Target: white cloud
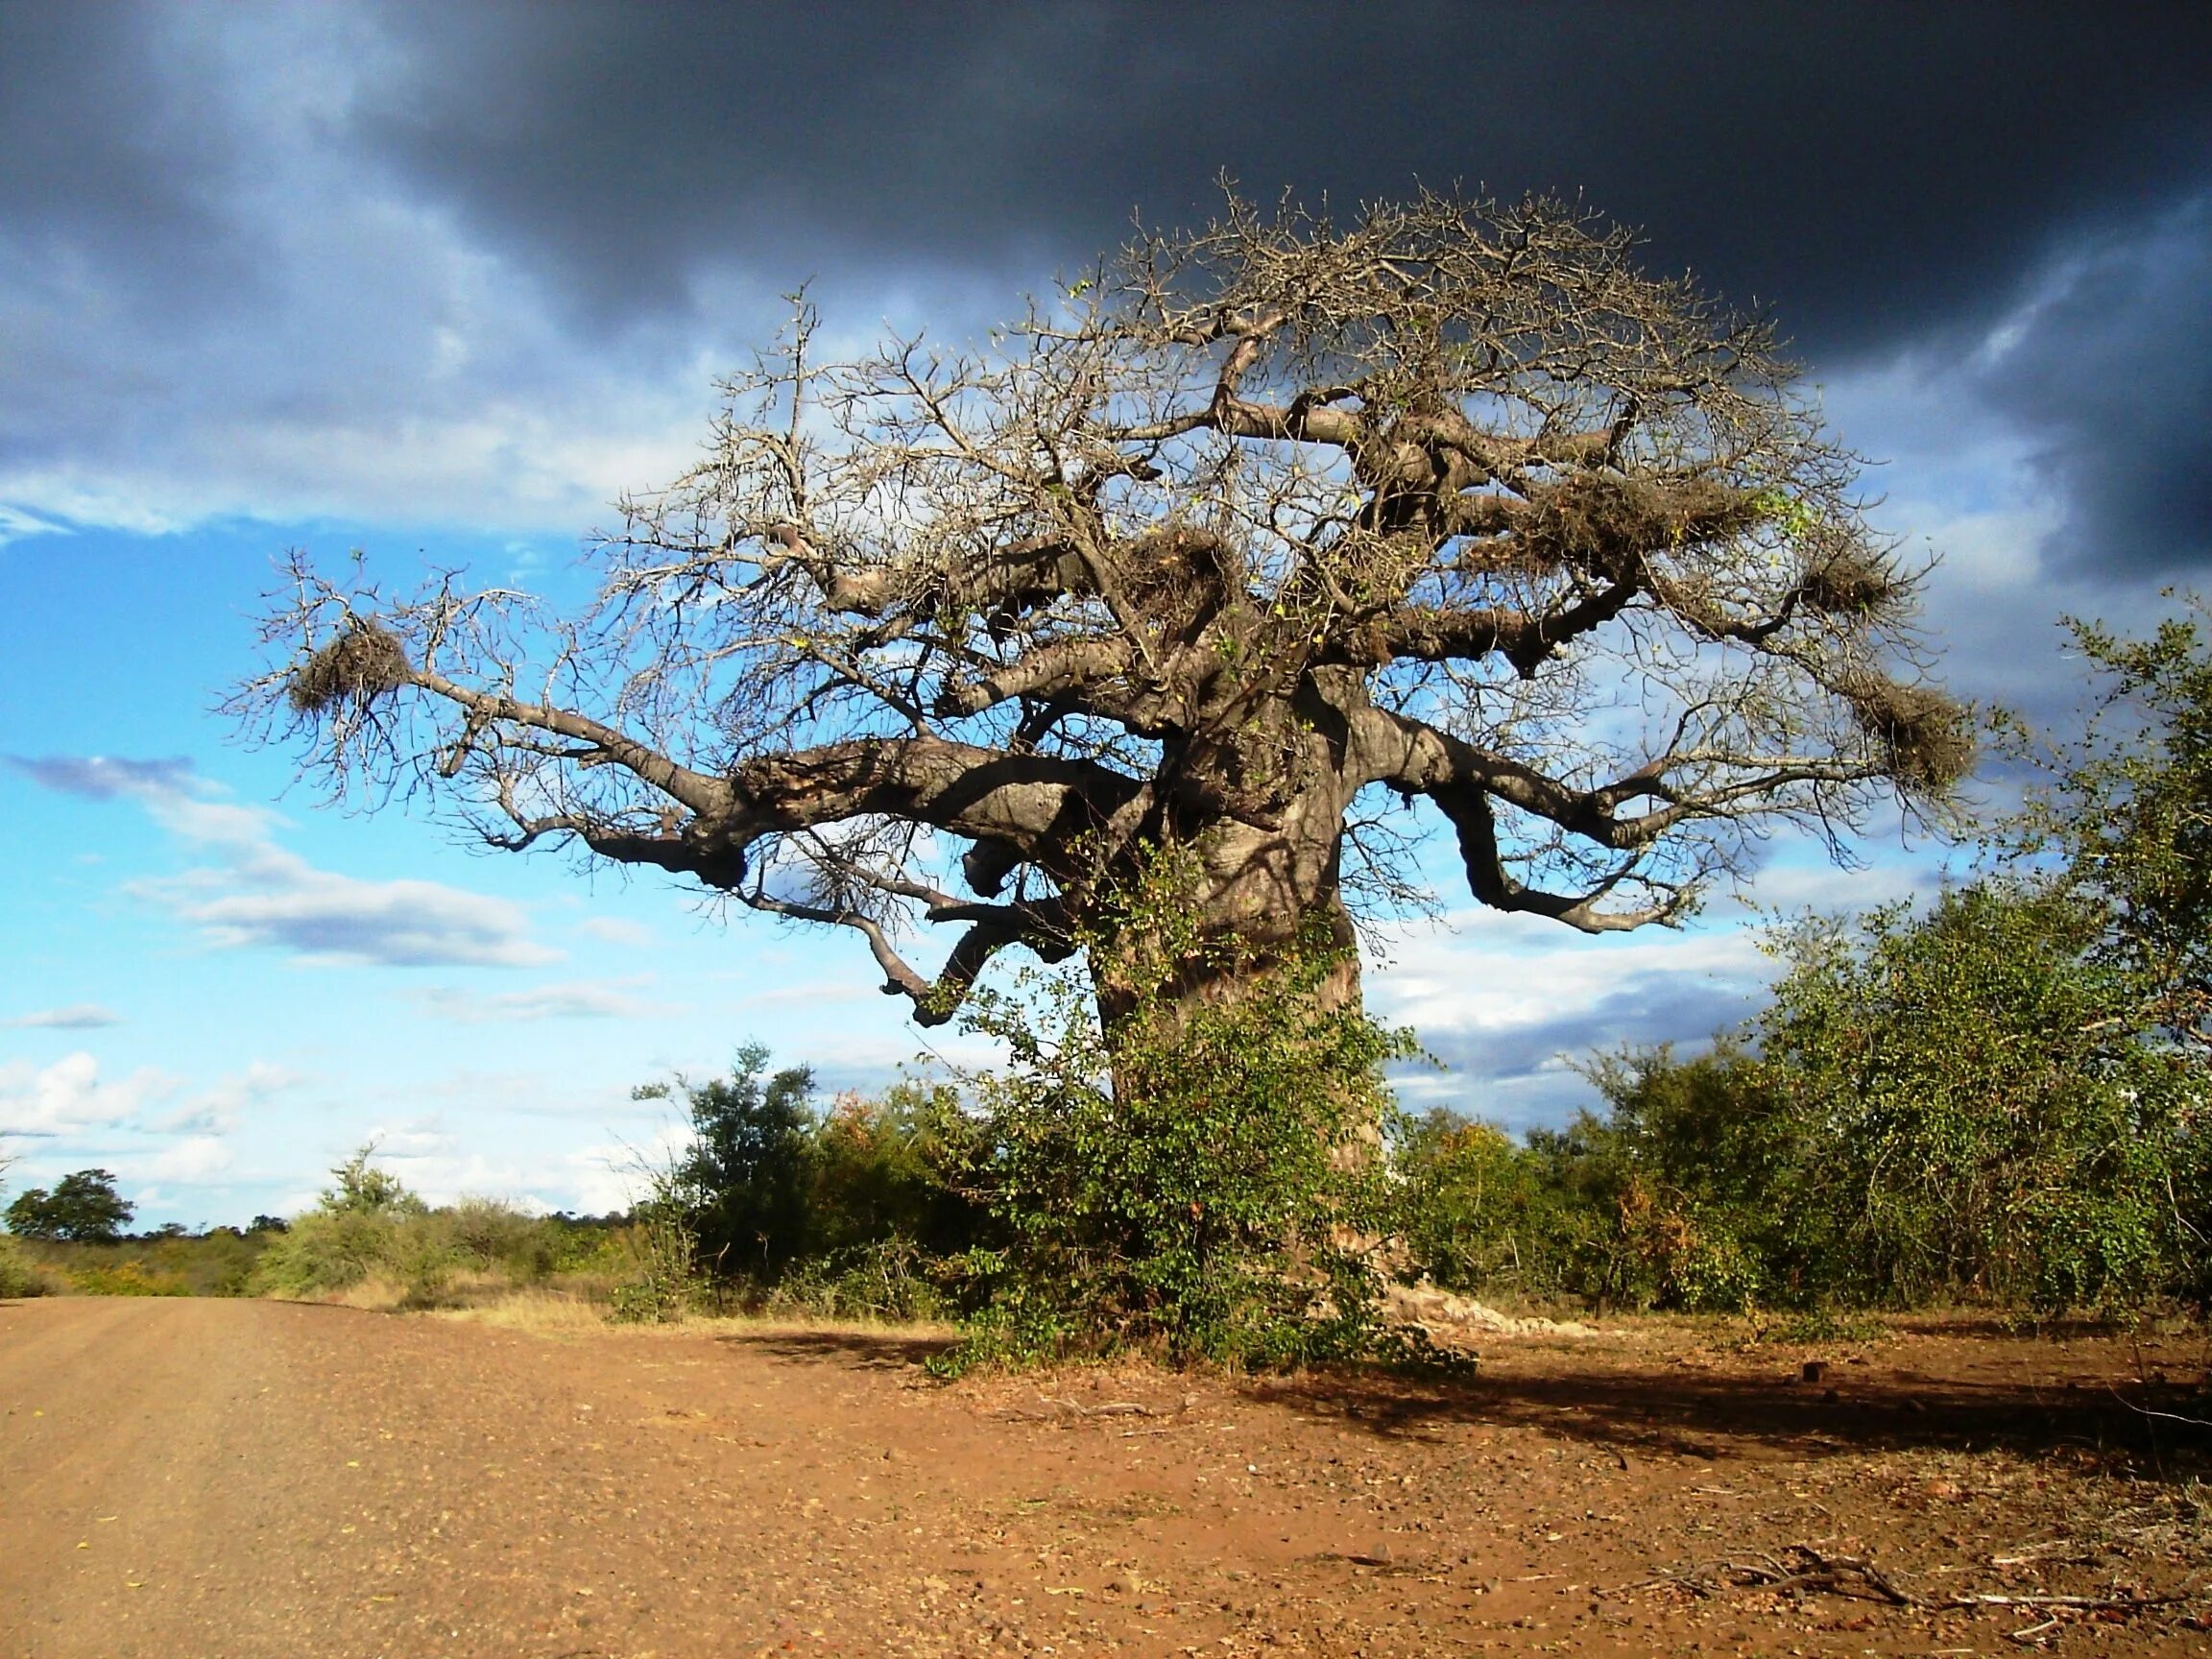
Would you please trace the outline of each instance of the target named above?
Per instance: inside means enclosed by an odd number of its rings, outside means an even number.
[[[1626,984],[1661,975],[1741,985],[1765,978],[1755,942],[1740,932],[1646,930],[1622,937],[1585,937],[1548,921],[1475,910],[1455,913],[1435,932],[1406,933],[1370,987],[1369,999],[1390,1016],[1428,1028],[1493,1032],[1555,1022],[1564,1015],[1595,1006]]]
[[[301,1073],[287,1068],[256,1060],[242,1071],[226,1075],[209,1089],[188,1100],[181,1110],[156,1126],[168,1132],[192,1131],[204,1134],[227,1134],[238,1126],[246,1111],[298,1086],[303,1079]]]
[[[271,849],[249,869],[199,873],[174,881],[138,883],[134,890],[156,899],[183,919],[201,926],[207,942],[220,948],[270,947],[293,950],[311,961],[366,966],[533,966],[560,960],[560,953],[529,939],[525,912],[510,902],[421,880],[368,881],[314,869],[292,854]],[[222,890],[241,878],[248,890]]]
[[[562,1171],[557,1180],[561,1189],[574,1195],[572,1207],[581,1213],[599,1214],[626,1210],[649,1194],[653,1172],[669,1167],[688,1143],[689,1131],[671,1118],[636,1141],[609,1141],[569,1151],[562,1160]]]
[[[67,527],[0,501],[0,549],[14,541],[39,535],[69,534]]]
[[[1772,969],[1748,931],[1709,928],[1676,932],[1654,928],[1623,936],[1586,938],[1545,920],[1478,911],[1455,913],[1442,929],[1402,932],[1386,967],[1368,977],[1366,999],[1382,1019],[1412,1027],[1427,1050],[1447,1064],[1448,1071],[1409,1070],[1396,1080],[1408,1104],[1444,1103],[1517,1127],[1561,1120],[1590,1094],[1571,1065],[1597,1048],[1671,1042],[1694,1046],[1750,1012]]]
[[[683,1012],[683,1005],[655,1001],[634,995],[630,988],[648,982],[637,978],[617,981],[580,981],[551,984],[488,997],[447,987],[427,988],[419,995],[426,1007],[441,1018],[467,1024],[549,1020],[658,1018]]]
[[[213,1135],[196,1135],[180,1141],[138,1166],[144,1171],[144,1178],[158,1182],[195,1183],[229,1167],[234,1162],[234,1152],[225,1142]]]
[[[744,1006],[791,1004],[811,1005],[833,1002],[865,1001],[880,995],[878,981],[862,978],[856,974],[854,980],[811,981],[779,987],[750,995],[742,1000]]]
[[[654,931],[642,924],[621,918],[606,917],[590,917],[579,923],[579,931],[609,944],[639,948],[651,946],[657,941]]]
[[[0,1025],[17,1028],[51,1029],[90,1029],[111,1026],[121,1023],[120,1017],[103,1005],[88,1003],[79,1003],[33,1012],[1,1022]]]
[[[200,927],[208,944],[227,949],[264,947],[287,950],[313,961],[373,966],[533,966],[561,960],[561,953],[533,940],[526,912],[511,902],[421,879],[372,881],[318,869],[275,842],[280,820],[267,809],[218,799],[218,785],[197,776],[184,760],[136,761],[105,757],[8,757],[9,766],[48,787],[93,799],[132,798],[174,836],[215,854],[217,861],[174,878],[132,883],[125,891],[155,902]]]
[[[0,1064],[0,1132],[42,1137],[65,1134],[84,1128],[118,1124],[136,1118],[149,1104],[173,1093],[178,1081],[151,1067],[139,1068],[122,1080],[103,1082],[95,1056],[80,1050],[38,1070],[26,1060]]]

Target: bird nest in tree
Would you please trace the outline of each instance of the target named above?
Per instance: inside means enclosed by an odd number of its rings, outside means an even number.
[[[399,639],[373,621],[355,619],[301,663],[290,676],[285,691],[292,709],[301,714],[320,714],[346,701],[363,708],[405,683],[411,668]]]
[[[1806,574],[1798,586],[1806,603],[1818,612],[1833,616],[1871,616],[1893,605],[1902,595],[1897,576],[1880,562],[1854,551],[1838,552]]]
[[[1863,728],[1885,747],[1891,775],[1909,785],[1938,794],[1959,782],[1973,766],[1977,752],[1966,711],[1945,694],[1930,686],[1900,684],[1870,672],[1841,687]]]

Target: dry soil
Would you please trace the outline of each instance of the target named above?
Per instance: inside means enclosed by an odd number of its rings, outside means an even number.
[[[1362,1377],[1233,1382],[1132,1368],[938,1385],[918,1368],[927,1345],[897,1336],[723,1327],[538,1334],[449,1320],[265,1302],[72,1298],[0,1306],[0,1654],[12,1659],[253,1659],[313,1655],[1149,1654],[1720,1653],[2210,1652],[2206,1512],[2189,1424],[2201,1343],[2042,1340],[1941,1325],[1859,1343],[1782,1346],[1651,1324],[1577,1341],[1503,1340],[1473,1379],[1390,1382]],[[1844,1562],[1868,1562],[1899,1601]]]

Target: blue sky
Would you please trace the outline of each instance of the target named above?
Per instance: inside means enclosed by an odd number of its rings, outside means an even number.
[[[2056,9],[1997,40],[1927,20],[1917,45],[1786,12],[1700,22],[1798,86],[1803,121],[1778,132],[1760,86],[1711,81],[1694,40],[1550,62],[1539,42],[1505,48],[1471,89],[1328,36],[1322,10],[1202,87],[1189,66],[1220,62],[1236,6],[1128,51],[1107,6],[942,12],[926,32],[858,6],[823,30],[780,8],[704,13],[689,32],[622,8],[43,5],[0,8],[0,1136],[15,1189],[91,1164],[116,1169],[147,1222],[235,1220],[305,1203],[329,1163],[373,1135],[414,1185],[599,1210],[621,1201],[627,1162],[667,1132],[665,1107],[630,1100],[634,1083],[717,1068],[753,1036],[838,1087],[877,1085],[925,1049],[974,1052],[906,1022],[855,942],[710,915],[669,880],[474,852],[420,815],[334,813],[292,782],[286,755],[243,747],[212,703],[255,662],[251,616],[276,556],[295,545],[403,581],[426,562],[573,594],[578,546],[616,494],[672,477],[704,437],[714,379],[773,327],[784,289],[810,276],[832,337],[865,342],[885,323],[968,336],[1120,234],[1131,204],[1166,222],[1199,211],[1223,166],[1257,190],[1383,194],[1449,169],[1503,187],[1572,187],[1654,233],[1653,256],[1778,305],[1843,438],[1872,457],[1880,525],[1940,557],[1926,608],[1953,688],[2057,718],[2080,691],[2054,623],[2067,610],[2139,624],[2205,558],[2212,396],[2212,178],[2199,23],[2152,7],[2126,51]],[[1690,928],[1599,941],[1476,912],[1439,866],[1448,920],[1393,935],[1369,997],[1453,1065],[1417,1091],[1517,1124],[1556,1119],[1582,1096],[1561,1058],[1604,1041],[1695,1040],[1743,1010],[1763,970],[1742,906],[1724,903]],[[1857,903],[1928,883],[1942,853],[1874,833],[1855,873],[1779,845],[1748,894],[1767,906]],[[1348,78],[1358,97],[1396,84],[1394,113],[1330,146],[1273,118]],[[2081,96],[2030,98],[2056,58]],[[686,78],[749,94],[700,112]],[[1382,7],[1410,31],[1460,12]],[[1667,145],[1614,143],[1629,122],[1655,123]]]

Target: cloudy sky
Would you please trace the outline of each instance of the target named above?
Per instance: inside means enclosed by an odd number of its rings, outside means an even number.
[[[1927,607],[1954,687],[2056,719],[2081,692],[2054,627],[2063,611],[2139,624],[2212,556],[2212,18],[2201,4],[1332,4],[1084,5],[143,4],[0,0],[0,1133],[17,1188],[93,1163],[117,1170],[148,1220],[235,1220],[305,1202],[325,1166],[370,1134],[433,1196],[474,1190],[598,1209],[620,1200],[623,1162],[666,1127],[628,1088],[679,1068],[705,1074],[754,1034],[840,1084],[878,1081],[924,1047],[855,946],[704,915],[667,884],[471,853],[419,817],[335,815],[288,784],[285,757],[240,748],[209,704],[253,662],[250,617],[274,556],[294,545],[405,578],[427,561],[573,592],[576,548],[618,493],[666,480],[697,450],[719,373],[772,329],[785,290],[810,279],[832,337],[859,344],[887,325],[969,337],[1144,221],[1185,225],[1208,212],[1223,171],[1251,194],[1346,204],[1431,184],[1571,192],[1648,233],[1647,262],[1775,311],[1868,474],[1884,528],[1939,558]],[[1739,910],[1678,933],[1599,942],[1467,914],[1396,938],[1372,995],[1453,1066],[1422,1092],[1518,1124],[1557,1117],[1579,1094],[1558,1058],[1599,1042],[1697,1037],[1741,1012],[1761,964]],[[1767,904],[1853,902],[1931,880],[1941,853],[1888,834],[1847,875],[1782,846],[1752,890]]]

